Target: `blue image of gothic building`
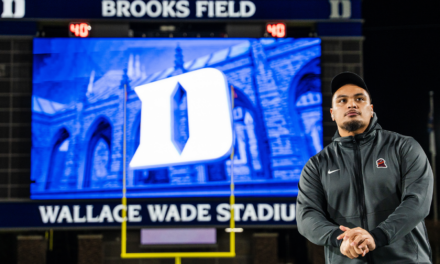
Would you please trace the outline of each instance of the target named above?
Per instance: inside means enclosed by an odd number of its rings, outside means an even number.
[[[228,196],[233,167],[236,196],[296,196],[301,169],[308,159],[322,149],[322,100],[320,74],[320,40],[313,38],[303,39],[61,39],[34,39],[34,75],[32,133],[32,165],[31,178],[35,181],[31,189],[31,198],[36,199],[113,198],[121,197],[123,165],[123,123],[124,87],[127,87],[126,164],[131,160],[140,142],[140,128],[141,102],[134,91],[135,87],[195,70],[208,67],[219,69],[226,75],[229,85],[234,88],[233,128],[235,136],[233,161],[228,158],[217,162],[143,170],[127,170],[127,197],[173,197]],[[186,92],[184,87],[176,87],[173,99],[173,142],[177,149],[182,147],[190,136],[187,125]]]

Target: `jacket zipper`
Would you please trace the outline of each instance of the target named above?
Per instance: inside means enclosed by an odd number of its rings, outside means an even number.
[[[362,164],[360,152],[360,147],[358,143],[355,138],[353,138],[353,142],[355,149],[355,176],[358,190],[358,194],[359,206],[361,217],[361,227],[366,230],[368,231],[368,224],[366,214],[365,198],[364,187],[362,171]],[[371,252],[366,255],[368,264],[369,263],[374,263],[374,262],[370,254],[373,252]]]

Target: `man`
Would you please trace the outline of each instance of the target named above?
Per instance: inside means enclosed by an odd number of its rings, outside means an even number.
[[[433,188],[433,176],[427,157],[418,143],[412,138],[382,129],[374,112],[369,91],[362,78],[353,73],[345,72],[334,77],[331,84],[332,94],[332,107],[330,111],[332,120],[336,122],[338,129],[331,144],[309,160],[302,171],[297,202],[297,224],[299,232],[313,243],[324,246],[326,263],[373,263],[377,264],[390,263],[402,264],[411,263],[431,263],[431,251],[423,219],[429,214]]]

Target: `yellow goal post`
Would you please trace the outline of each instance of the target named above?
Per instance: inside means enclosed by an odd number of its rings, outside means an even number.
[[[126,259],[160,258],[175,258],[175,264],[181,264],[181,258],[231,258],[236,256],[235,247],[235,229],[234,208],[235,200],[234,191],[233,166],[234,150],[233,148],[230,156],[231,162],[231,180],[230,189],[231,193],[229,198],[230,208],[230,221],[229,225],[230,231],[230,248],[229,252],[178,252],[152,253],[137,253],[127,252],[127,209],[126,186],[126,118],[127,94],[127,86],[124,85],[124,108],[123,141],[123,182],[122,203],[123,207],[122,212],[121,235],[121,258]],[[231,109],[234,109],[234,98],[235,94],[233,86],[231,86]]]

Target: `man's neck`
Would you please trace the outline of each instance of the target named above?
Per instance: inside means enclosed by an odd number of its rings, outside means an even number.
[[[343,137],[353,136],[353,137],[358,134],[364,133],[368,126],[367,125],[355,131],[348,131],[338,126],[338,131],[340,136]]]

